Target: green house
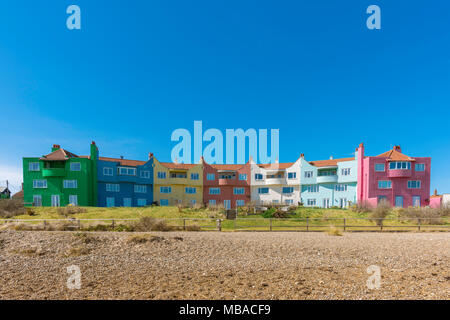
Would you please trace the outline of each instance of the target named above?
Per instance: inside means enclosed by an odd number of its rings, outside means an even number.
[[[53,145],[52,152],[41,157],[29,157],[23,158],[23,180],[24,202],[26,206],[66,206],[70,204],[81,206],[97,206],[97,171],[98,149],[94,142],[91,143],[89,156],[79,156],[62,148],[58,145]]]

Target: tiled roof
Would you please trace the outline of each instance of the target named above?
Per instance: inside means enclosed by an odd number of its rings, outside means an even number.
[[[123,166],[130,166],[134,167],[143,165],[147,162],[146,161],[132,160],[127,159],[123,159],[104,157],[99,157],[99,160],[114,162],[118,162]]]
[[[356,159],[353,157],[351,158],[346,158],[334,159],[324,160],[310,161],[309,163],[314,166],[318,167],[337,166],[338,163],[340,162],[351,161]]]
[[[160,162],[160,164],[170,169],[176,169],[187,170],[197,165],[195,164],[188,164],[180,163],[164,162]]]
[[[286,169],[292,166],[295,162],[292,162],[288,163],[280,163],[262,164],[258,164],[259,167],[266,169],[270,169],[274,170],[281,169]]]
[[[409,156],[403,154],[397,149],[395,149],[399,147],[394,147],[393,149],[383,153],[375,157],[385,157],[389,159],[389,160],[402,161],[414,161],[414,159],[409,157]]]
[[[64,149],[60,148],[61,149],[56,150],[53,152],[40,158],[40,160],[55,161],[64,161],[70,158],[77,158],[78,156]]]

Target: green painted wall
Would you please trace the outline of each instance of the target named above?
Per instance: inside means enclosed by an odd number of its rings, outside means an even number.
[[[42,195],[42,206],[51,206],[51,195],[60,195],[60,206],[67,206],[69,203],[69,195],[78,195],[78,206],[97,206],[97,163],[98,151],[96,146],[92,143],[91,148],[91,158],[70,158],[63,162],[45,161],[38,159],[41,157],[31,158],[23,158],[23,179],[24,201],[27,206],[32,206],[33,202],[33,195]],[[72,189],[63,188],[63,180],[77,180],[77,189]],[[37,179],[47,180],[47,188],[34,188],[32,182]],[[70,171],[70,164],[74,162],[79,162],[81,165],[81,171]],[[29,162],[39,162],[39,171],[29,171]],[[47,163],[51,163],[52,169],[46,169]]]

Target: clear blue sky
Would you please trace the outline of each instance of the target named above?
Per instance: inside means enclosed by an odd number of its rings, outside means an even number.
[[[144,159],[151,150],[162,161],[170,161],[170,152],[175,143],[170,141],[171,132],[177,128],[193,129],[193,120],[202,120],[205,128],[280,129],[280,161],[294,161],[302,152],[311,160],[350,156],[360,142],[364,142],[368,155],[377,155],[399,143],[407,156],[432,156],[432,189],[437,187],[440,192],[450,192],[450,4],[446,1],[334,1],[330,0],[290,1],[156,1],[84,1],[28,1],[1,1],[0,8],[0,102],[1,109],[0,180],[19,178],[22,157],[46,155],[54,142],[77,154],[88,154],[90,140],[95,140],[104,156]],[[71,4],[80,5],[82,13],[82,31],[71,31],[66,28],[66,7]],[[380,5],[382,12],[382,29],[371,31],[366,28],[366,8],[372,4]]]

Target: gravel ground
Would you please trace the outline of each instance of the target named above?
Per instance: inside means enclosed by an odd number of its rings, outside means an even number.
[[[325,233],[275,232],[269,233],[174,232],[164,233],[154,232],[147,234],[121,233],[25,232],[7,230],[0,232],[0,299],[450,299],[450,233],[347,233],[342,236],[332,236]],[[372,290],[367,288],[366,282],[369,277],[367,269],[371,264],[381,267],[381,288]],[[66,285],[69,275],[66,268],[71,265],[78,265],[81,270],[81,289],[68,289]]]

